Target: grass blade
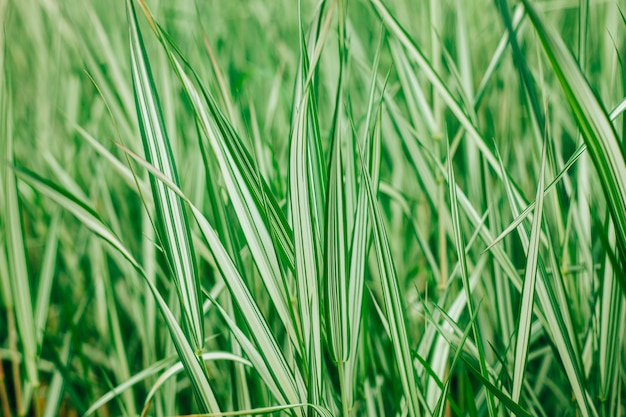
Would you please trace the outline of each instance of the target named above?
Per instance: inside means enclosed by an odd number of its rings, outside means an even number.
[[[538,270],[538,261],[540,244],[544,189],[546,156],[546,151],[547,147],[544,140],[541,163],[541,167],[537,189],[535,211],[528,250],[525,276],[524,278],[517,331],[517,338],[516,342],[512,392],[511,396],[513,401],[519,402],[527,361],[530,333],[532,322],[532,315],[534,304],[535,286]]]
[[[185,334],[153,282],[146,278],[141,266],[113,232],[106,225],[95,211],[85,203],[77,199],[71,194],[33,172],[23,168],[16,168],[18,175],[42,194],[50,198],[81,221],[81,223],[94,233],[107,242],[123,256],[142,276],[150,289],[165,320],[179,356],[184,365],[200,404],[205,412],[219,412],[219,407],[204,371],[196,354]]]
[[[196,351],[200,351],[204,343],[204,337],[198,279],[194,262],[194,257],[187,217],[181,200],[169,189],[152,176],[150,179],[160,232],[159,236],[163,243],[165,252],[180,298],[188,331],[188,338]],[[135,92],[135,99],[146,159],[152,163],[169,178],[178,184],[177,173],[170,144],[164,124],[159,101],[147,56],[139,28],[133,4],[128,0],[126,4],[129,24],[133,79],[133,85]]]
[[[361,173],[363,180],[363,185],[367,193],[370,214],[381,282],[383,290],[384,302],[389,324],[389,330],[394,351],[394,355],[410,417],[416,417],[421,415],[418,399],[420,395],[417,388],[411,351],[408,342],[408,333],[405,318],[403,305],[397,278],[382,217],[377,201],[376,192],[364,163],[361,158]]]
[[[448,144],[448,181],[453,228],[456,248],[459,260],[461,272],[461,276],[466,297],[467,307],[471,318],[476,317],[478,312],[475,308],[471,291],[466,254],[466,248],[460,224],[459,207],[457,193],[457,188],[452,161],[453,154],[450,151],[449,142]],[[489,375],[486,364],[486,360],[483,345],[483,338],[476,320],[472,319],[471,324],[473,334],[478,353],[479,367],[484,379],[489,380]],[[490,416],[495,416],[496,410],[491,391],[488,391],[487,398],[488,411]]]
[[[14,161],[14,148],[12,104],[9,97],[9,92],[3,87],[3,93],[0,99],[2,104],[0,111],[2,134],[5,138],[5,153],[6,161],[2,161],[3,165],[5,194],[4,220],[8,267],[14,308],[17,325],[22,347],[27,380],[34,388],[39,386],[39,376],[37,368],[38,346],[31,294],[27,255],[23,238],[24,236],[17,183],[15,173],[12,168]],[[7,85],[6,78],[3,85]],[[24,408],[29,404],[22,404]],[[25,413],[24,409],[18,412]]]
[[[577,122],[591,158],[596,168],[610,210],[611,216],[616,228],[616,239],[623,265],[626,256],[626,160],[621,148],[617,133],[602,102],[598,98],[569,50],[565,45],[561,37],[545,24],[533,4],[527,0],[523,0],[530,19],[538,35],[544,50],[558,79]]]

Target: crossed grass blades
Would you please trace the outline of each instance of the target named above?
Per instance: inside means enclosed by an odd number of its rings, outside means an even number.
[[[423,1],[146,2],[141,0],[77,3],[11,0],[0,3],[0,147],[2,156],[0,198],[0,289],[2,293],[0,401],[3,416],[147,415],[434,416],[568,415],[609,416],[624,414],[624,297],[626,286],[626,72],[624,68],[626,21],[621,4],[607,2]]]

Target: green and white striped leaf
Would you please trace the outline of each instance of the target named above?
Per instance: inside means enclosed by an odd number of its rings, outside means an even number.
[[[608,204],[612,219],[616,228],[616,237],[617,245],[623,263],[626,258],[626,159],[620,145],[620,140],[604,105],[598,98],[569,50],[559,35],[551,28],[545,24],[533,4],[527,0],[523,0],[530,19],[538,35],[544,50],[558,79],[578,125],[590,156],[596,168]]]
[[[382,214],[377,201],[377,191],[361,158],[361,172],[363,183],[367,194],[370,218],[372,224],[374,241],[386,312],[386,316],[389,324],[389,331],[394,352],[395,363],[398,370],[405,400],[408,408],[408,416],[413,417],[421,416],[421,411],[418,399],[422,396],[418,391],[416,381],[416,375],[413,365],[412,355],[408,340],[408,334],[404,312],[405,308],[402,301],[398,280],[390,250],[388,238],[383,221]]]
[[[540,244],[543,205],[546,157],[547,146],[544,140],[541,162],[541,166],[537,188],[535,209],[533,222],[527,254],[527,258],[520,305],[515,349],[514,364],[513,383],[511,396],[513,401],[519,402],[521,392],[528,358],[529,342],[534,304],[535,290],[535,285],[538,272],[538,263]]]
[[[42,194],[48,197],[75,216],[82,224],[109,244],[121,254],[143,277],[153,295],[169,329],[175,347],[189,377],[200,405],[205,412],[216,412],[220,410],[203,368],[195,352],[185,334],[153,282],[146,278],[141,266],[119,239],[105,224],[94,210],[86,204],[53,183],[24,168],[17,168],[18,175]]]
[[[150,180],[159,226],[159,234],[179,296],[183,311],[189,340],[196,351],[200,351],[204,343],[204,332],[201,308],[202,303],[199,296],[199,284],[194,261],[194,256],[187,217],[182,201],[175,193],[155,178],[151,176]],[[178,184],[178,177],[169,139],[164,124],[159,100],[147,55],[137,21],[134,6],[131,1],[127,0],[126,4],[129,23],[131,62],[137,112],[146,159],[154,165],[176,184]]]
[[[212,253],[216,264],[242,314],[243,318],[247,324],[257,348],[251,344],[242,342],[247,339],[234,323],[227,315],[223,314],[242,347],[257,370],[261,368],[268,370],[261,375],[272,377],[265,382],[271,387],[275,387],[278,400],[287,403],[300,402],[307,398],[306,389],[301,385],[302,378],[299,374],[297,369],[291,369],[272,332],[247,285],[210,223],[198,208],[189,201],[178,187],[162,173],[147,161],[127,148],[121,147],[127,154],[160,180],[188,204]],[[217,305],[222,311],[221,306]]]
[[[12,103],[7,89],[3,87],[2,92],[0,114],[1,122],[0,127],[1,133],[5,138],[5,152],[6,162],[2,161],[3,180],[5,204],[3,209],[9,278],[18,331],[21,342],[27,381],[34,387],[39,386],[39,374],[37,369],[38,347],[32,300],[31,295],[27,253],[25,247],[22,219],[16,176],[12,166],[14,162],[14,147]],[[8,80],[0,80],[6,85]],[[25,410],[19,410],[21,414]]]

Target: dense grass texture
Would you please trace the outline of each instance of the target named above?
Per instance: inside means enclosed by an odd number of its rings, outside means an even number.
[[[192,1],[120,0],[112,1],[0,0],[0,359],[0,414],[4,416],[226,416],[230,415],[343,416],[563,416],[606,417],[626,414],[626,309],[626,4],[621,0],[480,0]]]

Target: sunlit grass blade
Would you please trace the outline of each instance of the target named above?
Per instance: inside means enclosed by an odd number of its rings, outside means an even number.
[[[341,394],[342,414],[348,416],[352,400],[346,373],[346,364],[349,354],[349,344],[350,339],[348,309],[348,272],[347,268],[348,250],[347,238],[348,222],[346,203],[347,196],[344,184],[345,170],[344,166],[345,162],[342,150],[342,144],[344,133],[342,129],[343,116],[342,95],[342,76],[344,63],[342,61],[339,71],[338,91],[335,101],[335,112],[333,124],[331,152],[326,203],[325,224],[326,228],[324,254],[324,265],[325,271],[323,285],[323,290],[326,294],[321,304],[325,307],[326,331],[331,356],[338,369]]]
[[[303,336],[304,359],[307,372],[306,379],[309,386],[309,402],[318,403],[321,390],[322,371],[321,312],[320,298],[323,233],[323,217],[326,194],[326,180],[321,154],[322,146],[317,117],[317,103],[313,89],[312,77],[315,72],[317,60],[314,56],[310,64],[300,16],[300,60],[296,85],[294,115],[292,123],[289,148],[289,206],[293,226],[295,249],[295,272],[301,328]],[[320,49],[322,44],[312,42],[311,48]]]
[[[309,362],[307,367],[316,379],[320,372],[318,367],[321,366],[321,353],[318,344],[320,340],[321,332],[319,319],[320,309],[318,294],[319,288],[318,262],[319,252],[319,237],[314,231],[314,221],[315,213],[311,207],[310,168],[307,121],[308,117],[308,100],[305,100],[298,110],[296,125],[293,130],[291,143],[290,174],[291,214],[292,212],[295,247],[296,274],[298,283],[298,301],[305,351]]]
[[[239,345],[250,361],[255,370],[260,376],[267,386],[277,401],[281,404],[292,404],[301,401],[301,398],[306,396],[306,390],[302,389],[298,390],[293,379],[290,371],[276,344],[269,338],[258,337],[261,331],[269,334],[269,328],[265,325],[257,330],[253,335],[262,349],[257,349],[254,345],[238,326],[227,314],[222,307],[217,304],[216,305],[228,327]],[[298,417],[304,417],[298,411]],[[270,341],[269,345],[265,342]],[[254,322],[253,318],[250,322]]]
[[[612,401],[611,395],[618,390],[613,378],[616,372],[615,363],[618,361],[617,356],[619,351],[618,347],[623,345],[623,335],[622,331],[624,320],[624,305],[623,288],[620,288],[618,277],[616,275],[620,273],[611,266],[612,263],[607,255],[605,262],[605,268],[599,308],[600,312],[599,357],[599,368],[600,380],[599,395],[601,400],[606,401]],[[610,243],[614,243],[614,231],[608,237]]]
[[[527,0],[523,1],[530,19],[539,37],[540,41],[564,92],[568,103],[577,122],[591,158],[596,168],[610,211],[612,219],[616,228],[616,239],[622,261],[626,258],[626,160],[620,145],[620,140],[603,104],[595,93],[569,50],[565,45],[561,37],[545,24],[533,4]]]
[[[158,235],[164,245],[164,249],[182,305],[189,339],[195,350],[200,351],[204,343],[204,332],[198,281],[186,212],[180,198],[152,176],[150,181],[158,219],[159,231]],[[174,182],[178,184],[178,176],[170,144],[164,124],[158,96],[136,17],[134,6],[129,0],[126,4],[130,35],[130,46],[135,99],[146,159],[152,163]]]
[[[61,222],[61,211],[55,211],[51,220],[45,245],[45,250],[41,265],[41,270],[38,287],[35,309],[35,318],[37,337],[37,342],[41,345],[43,341],[49,309],[55,266],[57,259],[57,253],[59,237],[59,226]]]
[[[414,42],[385,5],[379,0],[370,0],[376,11],[378,13],[391,34],[404,46],[410,58],[415,61],[441,97],[445,103],[457,118],[482,153],[488,163],[495,169],[497,169],[497,162],[487,143],[474,124],[466,112],[455,98],[441,78],[441,77],[418,46]]]
[[[201,82],[197,73],[187,61],[174,42],[155,20],[143,0],[138,1],[142,7],[151,27],[161,42],[194,107],[198,120],[204,123],[209,120],[213,121],[215,125],[211,130],[217,133],[216,143],[210,135],[211,147],[218,157],[218,161],[224,159],[232,163],[232,169],[236,175],[237,179],[241,178],[243,182],[234,182],[249,192],[253,205],[251,209],[259,211],[261,216],[267,214],[273,235],[278,243],[277,247],[287,263],[288,268],[294,270],[294,251],[293,234],[288,224],[287,220],[269,186],[263,178],[259,178],[256,163],[244,145],[237,133],[220,110],[215,100]],[[185,70],[191,72],[191,77],[186,75]]]
[[[121,381],[126,380],[130,378],[130,366],[123,337],[120,318],[123,314],[117,301],[110,277],[109,269],[101,241],[95,239],[89,242],[88,253],[90,263],[94,269],[92,280],[100,285],[102,305],[105,312],[102,322],[106,323],[102,330],[104,330],[104,334],[111,340],[111,354],[112,372],[116,380]],[[131,392],[124,392],[119,402],[125,413],[134,415],[137,414],[136,406]]]
[[[176,362],[176,356],[170,356],[147,367],[127,380],[114,387],[99,398],[84,412],[83,416],[87,417],[95,412],[100,408],[110,401],[114,399],[126,390],[139,383],[155,375],[171,366]]]
[[[53,183],[24,168],[17,168],[17,174],[30,185],[71,213],[86,227],[113,247],[145,278],[142,267],[119,239],[101,219],[99,215],[90,207]],[[165,320],[179,356],[185,367],[201,407],[207,412],[220,410],[207,378],[195,352],[177,321],[153,282],[144,279],[150,289]]]

